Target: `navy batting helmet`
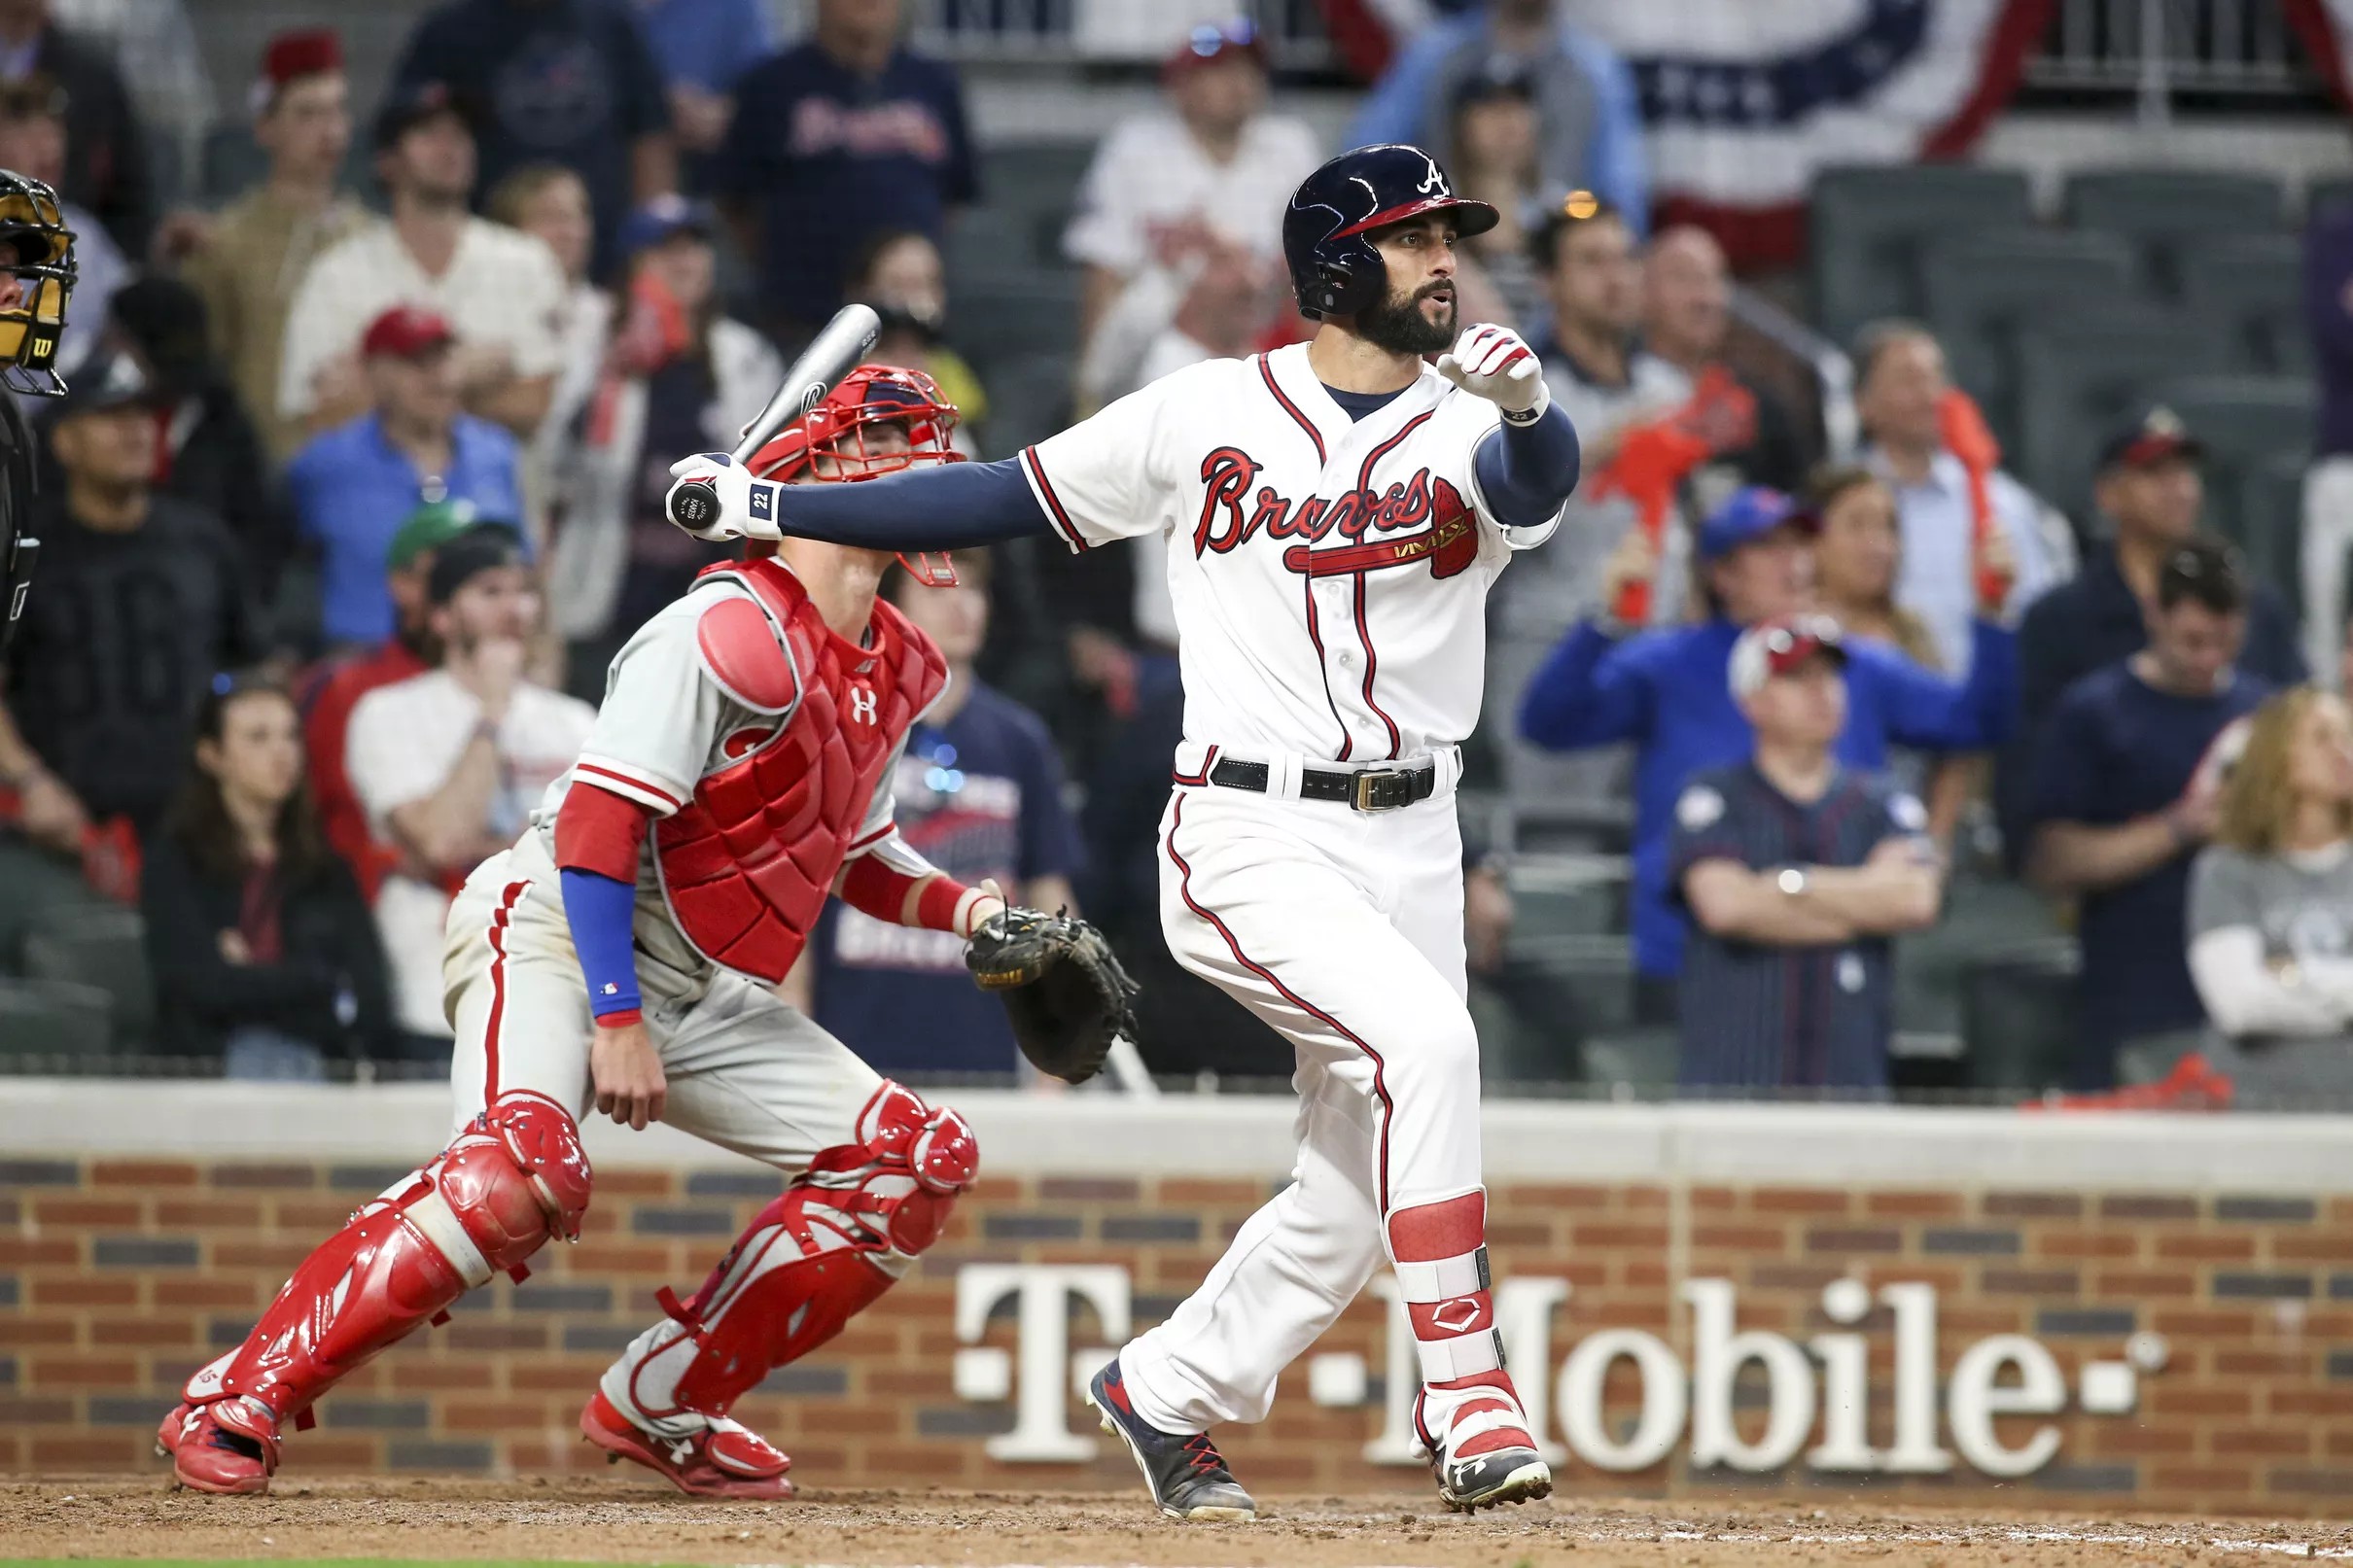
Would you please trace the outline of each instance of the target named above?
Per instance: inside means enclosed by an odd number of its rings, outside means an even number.
[[[1457,197],[1437,159],[1419,148],[1398,143],[1360,148],[1335,157],[1308,177],[1296,191],[1284,215],[1282,243],[1300,311],[1311,319],[1353,315],[1383,300],[1387,291],[1384,263],[1368,236],[1374,229],[1433,212],[1452,211],[1460,237],[1486,232],[1498,223],[1497,210],[1484,202]]]

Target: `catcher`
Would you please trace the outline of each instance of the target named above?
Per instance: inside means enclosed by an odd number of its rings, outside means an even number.
[[[196,1374],[158,1434],[184,1484],[215,1493],[265,1490],[286,1430],[336,1380],[500,1271],[522,1279],[525,1260],[551,1237],[577,1237],[592,1186],[575,1120],[589,1106],[636,1129],[662,1119],[790,1175],[690,1300],[660,1292],[664,1313],[603,1375],[579,1417],[587,1440],[701,1496],[790,1497],[787,1456],[727,1414],[747,1389],[829,1340],[935,1239],[979,1158],[966,1118],[886,1079],[774,994],[831,891],[874,918],[965,935],[976,978],[1015,998],[1015,1032],[1042,1069],[1076,1082],[1092,1073],[1126,1022],[1129,986],[1097,932],[1077,922],[1008,909],[993,889],[957,886],[914,854],[895,833],[889,783],[909,726],[943,690],[946,664],[933,645],[875,593],[890,554],[790,540],[776,558],[714,568],[617,654],[590,744],[514,846],[479,866],[451,910],[445,960],[457,1117],[450,1147],[369,1204],[301,1265],[244,1343]],[[750,465],[773,479],[842,483],[956,457],[947,443],[957,413],[917,371],[862,367]]]

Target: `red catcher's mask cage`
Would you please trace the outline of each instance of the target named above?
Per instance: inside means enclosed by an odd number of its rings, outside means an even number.
[[[755,477],[780,482],[859,482],[912,468],[966,461],[949,443],[961,416],[930,376],[911,367],[870,365],[855,368],[810,412],[755,453],[749,466]],[[899,561],[921,585],[934,587],[955,586],[958,578],[946,552],[922,552]]]

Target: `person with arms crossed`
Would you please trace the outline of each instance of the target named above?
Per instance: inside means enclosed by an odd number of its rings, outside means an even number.
[[[1632,634],[1612,616],[1592,617],[1571,629],[1528,687],[1519,714],[1522,734],[1539,745],[1565,750],[1631,741],[1636,744],[1633,922],[1638,1015],[1647,1023],[1665,1023],[1674,1014],[1685,926],[1671,902],[1667,854],[1673,808],[1684,784],[1700,769],[1734,764],[1751,749],[1751,728],[1726,684],[1730,653],[1746,627],[1806,610],[1811,597],[1810,542],[1820,521],[1778,492],[1757,487],[1738,492],[1702,524],[1695,545],[1710,617],[1701,623]],[[1975,652],[1966,681],[1950,680],[1921,668],[1889,645],[1859,638],[1845,645],[1845,719],[1832,749],[1844,766],[1867,773],[1884,768],[1891,744],[1932,751],[1982,749],[2001,733],[2015,702],[2014,637],[1984,616],[1993,607],[1982,604],[1972,631]],[[1611,559],[1604,602],[1614,602],[1623,582],[1650,572],[1656,554],[1636,529]]]
[[[2227,759],[2244,735],[2239,722],[2270,693],[2270,685],[2236,665],[2246,639],[2248,587],[2234,552],[2218,540],[2197,539],[2177,547],[2160,566],[2148,620],[2148,647],[2077,680],[2063,695],[2042,730],[2035,759],[2028,877],[2047,891],[2077,899],[2082,969],[2079,985],[2079,1048],[2070,1072],[2076,1089],[2106,1090],[2122,1072],[2136,1081],[2161,1078],[2206,1019],[2184,954],[2185,909],[2193,857],[2216,831]]]
[[[1893,1025],[1893,935],[1933,925],[1942,900],[1939,861],[1919,800],[1842,766],[1831,749],[1845,725],[1847,648],[1836,621],[1809,614],[1770,620],[1748,628],[1735,645],[1728,665],[1729,690],[1756,734],[1753,754],[1738,765],[1702,771],[1681,790],[1668,851],[1668,876],[1690,923],[1680,987],[1681,1086],[1687,1091],[1834,1091],[1882,1093],[1888,1088],[1887,1052]]]
[[[514,1273],[552,1237],[578,1237],[593,1185],[577,1122],[591,1106],[637,1130],[657,1119],[778,1168],[788,1181],[688,1301],[663,1288],[659,1317],[605,1372],[579,1417],[585,1438],[700,1496],[789,1498],[788,1457],[727,1414],[738,1397],[839,1333],[938,1237],[979,1157],[965,1118],[887,1080],[775,995],[830,892],[879,917],[967,935],[1007,912],[1002,899],[939,875],[894,829],[891,783],[907,729],[943,689],[947,664],[929,639],[875,594],[890,554],[794,539],[776,557],[720,565],[641,630],[615,659],[588,745],[513,843],[478,867],[450,913],[444,975],[456,1035],[454,1142],[360,1212],[300,1265],[249,1338],[195,1374],[158,1433],[185,1485],[218,1494],[266,1491],[288,1428],[338,1380],[502,1270]],[[751,465],[833,483],[947,460],[954,411],[914,372],[864,367]]]
[[[1251,1218],[1198,1293],[1097,1374],[1088,1399],[1132,1450],[1161,1511],[1176,1518],[1247,1519],[1256,1510],[1207,1436],[1212,1424],[1266,1416],[1279,1373],[1327,1329],[1386,1257],[1396,1264],[1420,1354],[1416,1423],[1447,1506],[1468,1510],[1547,1495],[1553,1482],[1500,1354],[1485,1261],[1477,1038],[1466,1007],[1461,853],[1453,793],[1482,690],[1487,593],[1513,555],[1548,539],[1578,475],[1578,441],[1525,342],[1493,325],[1457,330],[1455,243],[1495,222],[1493,208],[1457,197],[1434,157],[1401,144],[1344,154],[1304,180],[1284,216],[1285,250],[1300,309],[1321,323],[1312,340],[1247,359],[1207,361],[1153,383],[1007,461],[928,469],[857,487],[774,492],[720,454],[676,464],[673,515],[706,514],[708,533],[821,537],[894,548],[942,548],[1050,529],[1075,552],[1144,533],[1165,532],[1187,714],[1162,834],[1162,925],[1180,963],[1226,989],[1294,1044],[1305,1109],[1298,1179]]]

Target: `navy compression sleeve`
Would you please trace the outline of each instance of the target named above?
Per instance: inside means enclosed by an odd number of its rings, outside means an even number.
[[[1573,424],[1557,401],[1535,422],[1522,426],[1505,420],[1476,447],[1473,462],[1480,488],[1496,519],[1508,527],[1532,528],[1552,521],[1575,489],[1581,470],[1581,448]]]
[[[785,534],[870,549],[905,551],[943,550],[976,547],[1047,531],[1049,519],[1034,496],[1018,457],[991,463],[958,463],[911,469],[861,483],[798,485],[783,492],[780,526]]]

